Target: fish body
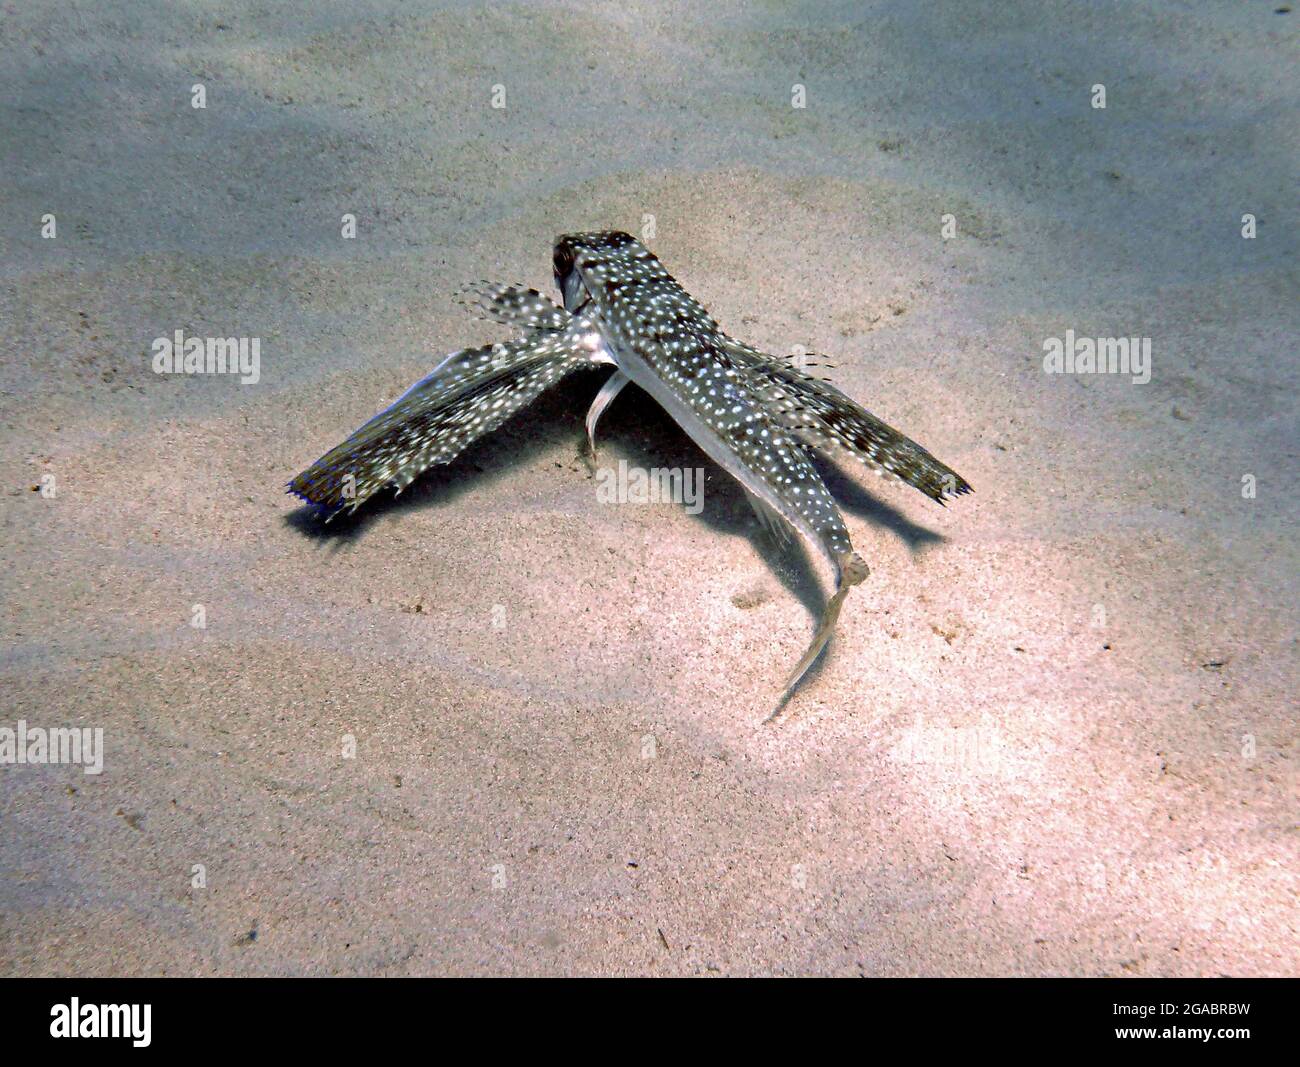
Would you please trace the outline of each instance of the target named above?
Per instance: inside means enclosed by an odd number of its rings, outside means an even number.
[[[582,366],[614,364],[615,370],[596,397],[586,421],[593,448],[598,418],[629,382],[649,393],[713,461],[740,483],[759,516],[776,530],[792,529],[830,563],[836,586],[811,643],[787,680],[782,695],[789,693],[828,643],[847,590],[869,576],[868,564],[855,551],[838,507],[811,460],[811,450],[844,448],[864,463],[912,485],[939,502],[970,490],[966,481],[915,443],[870,414],[834,387],[726,335],[705,308],[677,283],[653,254],[629,234],[615,231],[564,235],[556,241],[552,263],[564,308],[532,289],[486,284],[473,291],[481,311],[522,334],[511,342],[453,353],[421,382],[290,483],[290,491],[330,511],[356,507],[386,483],[401,489],[431,464],[448,462],[473,440],[500,424],[564,375]]]
[[[555,271],[569,310],[589,314],[618,367],[629,380],[649,393],[713,461],[734,477],[754,499],[791,525],[824,554],[838,574],[866,569],[852,549],[847,529],[833,500],[801,444],[756,392],[750,377],[729,352],[716,322],[640,242],[623,233],[572,234],[561,239],[555,253]]]

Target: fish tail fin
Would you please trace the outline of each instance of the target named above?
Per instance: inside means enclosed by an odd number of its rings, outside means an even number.
[[[859,555],[850,551],[839,563],[839,572],[836,590],[826,605],[817,629],[807,649],[788,677],[781,691],[781,701],[771,718],[775,718],[785,700],[792,692],[828,644],[836,626],[843,603],[850,589],[869,575],[869,566]]]

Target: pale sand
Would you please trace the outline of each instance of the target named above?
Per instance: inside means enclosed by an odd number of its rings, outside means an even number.
[[[4,5],[0,85],[2,398],[4,721],[104,728],[106,768],[0,766],[0,970],[9,974],[1296,974],[1296,304],[1297,18],[1272,3],[1000,4],[997,16],[949,14],[949,4],[460,7],[225,3],[155,3]],[[822,601],[812,572],[771,545],[732,484],[710,467],[704,509],[600,504],[581,454],[581,417],[601,378],[581,376],[342,536],[313,537],[282,485],[455,347],[503,335],[453,304],[460,283],[489,277],[547,288],[553,236],[587,227],[638,230],[655,215],[654,251],[733,333],[780,353],[799,343],[832,356],[837,384],[961,471],[977,489],[945,510],[846,464],[832,477],[872,577],[850,597],[831,651],[774,725],[761,725]],[[262,382],[155,376],[148,345],[174,331],[261,337]],[[603,461],[667,467],[705,462],[647,398],[627,393],[605,415]],[[1152,381],[1044,375],[1042,341],[1065,333],[1151,337]],[[340,214],[358,214],[360,238],[340,239]],[[57,213],[58,239],[38,238],[43,213]],[[207,84],[208,109],[188,107],[193,82]],[[53,500],[31,491],[45,473],[57,477]]]

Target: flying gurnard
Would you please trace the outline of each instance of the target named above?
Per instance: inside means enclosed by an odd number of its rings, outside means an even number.
[[[292,480],[289,491],[327,512],[354,511],[385,485],[400,492],[429,467],[450,462],[472,442],[497,427],[574,369],[602,364],[615,367],[594,400],[585,421],[592,450],[600,416],[629,381],[649,393],[708,456],[741,484],[761,521],[782,539],[793,529],[832,566],[836,584],[810,645],[785,682],[781,697],[787,697],[829,641],[848,589],[868,577],[869,566],[853,549],[843,518],[810,458],[812,450],[845,450],[880,474],[906,482],[939,503],[972,490],[965,480],[919,445],[873,416],[835,387],[725,334],[703,306],[682,288],[643,244],[624,232],[564,234],[554,245],[553,266],[563,308],[533,289],[485,284],[473,292],[485,314],[517,331],[514,340],[454,352],[390,406]]]

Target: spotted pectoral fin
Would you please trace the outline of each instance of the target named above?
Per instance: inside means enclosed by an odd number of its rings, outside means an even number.
[[[354,510],[385,485],[394,485],[399,492],[429,467],[450,462],[477,438],[495,429],[570,371],[592,363],[591,350],[570,334],[538,334],[526,339],[455,352],[387,409],[377,415],[289,482],[288,491],[333,513],[345,508]]]
[[[915,442],[870,413],[831,384],[809,376],[784,361],[778,360],[728,337],[726,346],[728,353],[748,377],[751,390],[807,444],[822,451],[842,447],[882,474],[895,476],[941,504],[948,498],[973,491],[962,477]]]
[[[459,301],[472,311],[480,312],[484,317],[524,332],[564,330],[573,316],[543,294],[532,288],[483,281],[470,284],[461,289]]]

